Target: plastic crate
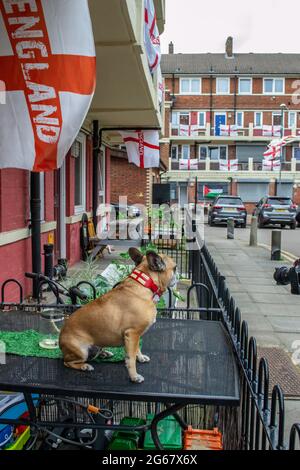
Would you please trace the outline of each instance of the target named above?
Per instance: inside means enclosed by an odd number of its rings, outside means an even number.
[[[166,418],[159,422],[158,427],[158,436],[163,447],[168,450],[182,450],[182,431],[180,426],[176,419],[172,416]],[[144,450],[155,450],[156,448],[152,439],[151,430],[146,432],[144,442]],[[147,424],[151,424],[153,420],[155,415],[149,414],[147,417]]]
[[[139,445],[140,440],[143,432],[137,431],[115,431],[113,434],[112,439],[108,447],[108,450],[137,450]],[[138,418],[130,417],[126,417],[122,419],[120,424],[126,426],[140,426],[145,425],[145,420]]]
[[[30,429],[28,426],[25,431],[18,437],[14,443],[5,448],[5,450],[14,451],[18,451],[23,450],[24,447],[30,438]]]
[[[195,430],[190,426],[184,433],[184,450],[214,450],[218,451],[223,450],[222,439],[222,435],[216,427],[213,431],[201,430]]]

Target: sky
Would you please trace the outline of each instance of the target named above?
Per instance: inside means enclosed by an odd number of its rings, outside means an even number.
[[[234,49],[236,53],[255,52],[279,52],[300,53],[300,0],[207,0],[166,0],[166,24],[165,31],[162,36],[162,52],[167,54],[169,41],[173,41],[175,48],[175,53],[196,53],[211,52],[215,53],[224,51],[226,38],[231,35],[234,39]]]

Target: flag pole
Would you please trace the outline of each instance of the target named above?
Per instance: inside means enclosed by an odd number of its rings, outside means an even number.
[[[30,202],[31,216],[31,233],[32,255],[32,272],[39,274],[41,273],[41,206],[40,183],[40,173],[31,172],[31,182],[30,186],[31,190]],[[34,299],[38,299],[39,295],[39,279],[33,279],[32,294]]]

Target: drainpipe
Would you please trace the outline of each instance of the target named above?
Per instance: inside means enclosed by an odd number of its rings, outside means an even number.
[[[98,171],[99,165],[98,167],[99,150],[100,152],[99,143],[99,121],[94,119],[93,124],[93,221],[95,229],[98,223],[97,216],[99,190],[98,189]]]
[[[40,174],[38,173],[31,172],[31,185],[30,183],[31,193],[30,205],[31,213],[31,233],[32,255],[32,272],[39,274],[41,273],[41,208],[40,185]],[[38,299],[39,283],[39,279],[33,279],[32,293],[33,299]]]
[[[234,89],[234,124],[236,124],[236,119],[237,103],[237,88],[238,78],[236,75],[234,78],[235,82]]]
[[[210,75],[210,127],[212,130],[213,124],[213,118],[212,113],[213,115],[213,75]]]

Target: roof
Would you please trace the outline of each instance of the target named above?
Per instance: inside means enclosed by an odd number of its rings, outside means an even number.
[[[235,54],[233,58],[226,58],[225,54],[219,54],[208,53],[204,54],[166,54],[162,55],[162,61],[161,65],[163,74],[219,74],[267,74],[290,75],[300,75],[300,54],[285,54],[281,53],[273,54],[261,54],[255,53],[239,54]]]

